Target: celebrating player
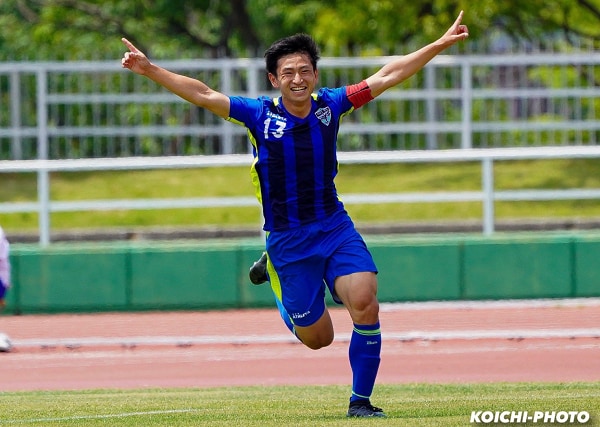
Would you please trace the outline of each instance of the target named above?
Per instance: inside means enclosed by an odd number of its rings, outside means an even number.
[[[154,64],[128,40],[121,39],[129,50],[122,59],[122,66],[148,78],[186,100],[232,122],[246,127],[253,147],[254,160],[251,171],[258,198],[262,205],[266,238],[266,268],[280,313],[287,326],[303,344],[312,349],[317,349],[330,345],[334,338],[333,324],[324,299],[326,286],[336,302],[345,306],[354,324],[349,347],[349,357],[353,378],[348,417],[383,417],[385,412],[371,404],[370,400],[380,363],[381,339],[377,293],[377,269],[364,241],[357,231],[338,197],[334,181],[338,168],[336,153],[337,135],[342,117],[367,103],[388,89],[402,82],[420,70],[432,59],[448,47],[468,37],[467,27],[461,24],[463,14],[462,10],[453,25],[436,41],[412,53],[394,59],[363,81],[338,88],[317,88],[319,51],[313,39],[305,34],[298,34],[276,41],[265,53],[267,74],[271,85],[281,93],[277,98],[261,97],[257,99],[224,95],[198,80],[176,74]]]

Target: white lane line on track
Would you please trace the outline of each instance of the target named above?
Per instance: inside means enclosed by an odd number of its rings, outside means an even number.
[[[166,415],[171,414],[194,413],[200,412],[200,409],[175,409],[173,410],[150,411],[140,412],[135,412],[115,414],[99,415],[73,416],[69,417],[49,418],[42,418],[18,420],[2,420],[2,424],[19,424],[40,423],[83,420],[93,420],[110,419],[131,417],[153,415]]]
[[[513,299],[503,300],[483,300],[461,301],[435,301],[413,302],[385,303],[380,303],[380,312],[390,312],[410,310],[451,309],[482,309],[499,308],[503,309],[526,308],[578,307],[596,307],[600,306],[600,298],[589,297],[589,298],[540,299],[529,299],[517,300]]]
[[[266,344],[297,343],[297,339],[290,334],[283,335],[261,335],[229,336],[225,335],[205,336],[146,336],[124,337],[100,337],[15,339],[11,341],[15,348],[52,348],[56,347],[77,348],[88,346],[115,346],[120,347],[155,346],[172,346],[183,347],[195,345],[241,345]],[[566,329],[517,329],[495,330],[464,330],[430,331],[383,332],[383,340],[416,341],[470,340],[491,339],[549,339],[600,338],[600,328],[570,328]],[[334,341],[341,342],[347,342],[351,339],[349,334],[339,334]]]
[[[294,360],[300,358],[304,360],[347,359],[347,346],[338,345],[326,352],[309,352],[299,353],[299,349],[294,346],[279,347],[276,353],[272,353],[262,347],[208,349],[200,347],[174,350],[167,352],[150,349],[138,349],[132,352],[128,351],[95,350],[86,352],[74,352],[14,353],[3,363],[8,367],[6,380],[19,378],[19,369],[31,371],[36,369],[85,367],[96,368],[103,366],[142,366],[154,366],[159,360],[180,366],[184,364],[196,365],[200,363],[223,362],[249,362],[282,359]],[[564,353],[600,350],[600,343],[581,342],[557,343],[552,341],[520,342],[504,342],[497,343],[474,343],[458,346],[447,346],[440,343],[426,343],[409,345],[402,343],[389,343],[382,348],[382,357],[415,357],[463,354],[501,353],[518,352],[523,355],[529,352],[558,352]]]

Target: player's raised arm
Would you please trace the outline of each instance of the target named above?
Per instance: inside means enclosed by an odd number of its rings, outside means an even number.
[[[467,26],[462,24],[463,11],[461,11],[454,23],[439,39],[410,54],[400,57],[383,66],[378,72],[366,79],[368,85],[371,91],[372,97],[376,97],[388,89],[402,82],[413,75],[420,70],[431,60],[440,53],[454,44],[467,38],[469,34]]]
[[[230,103],[229,97],[212,89],[202,82],[198,80],[178,74],[174,73],[154,64],[147,58],[145,54],[135,47],[129,40],[122,38],[122,41],[129,50],[124,55],[121,62],[123,68],[127,68],[136,73],[147,77],[182,98],[196,105],[206,109],[221,117],[225,118],[229,117]]]

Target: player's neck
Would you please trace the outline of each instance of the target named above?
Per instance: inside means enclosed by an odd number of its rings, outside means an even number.
[[[287,112],[299,118],[303,119],[307,117],[310,113],[312,108],[312,103],[310,99],[305,102],[297,103],[291,102],[282,97],[282,102]]]

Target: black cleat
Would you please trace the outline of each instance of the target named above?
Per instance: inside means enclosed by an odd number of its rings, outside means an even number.
[[[362,399],[350,403],[347,415],[347,417],[386,417],[386,415],[381,408],[376,407],[372,405],[368,399]]]
[[[249,271],[249,276],[250,280],[253,284],[258,285],[262,284],[268,281],[267,270],[267,255],[265,251],[258,261],[254,262],[252,266]]]

